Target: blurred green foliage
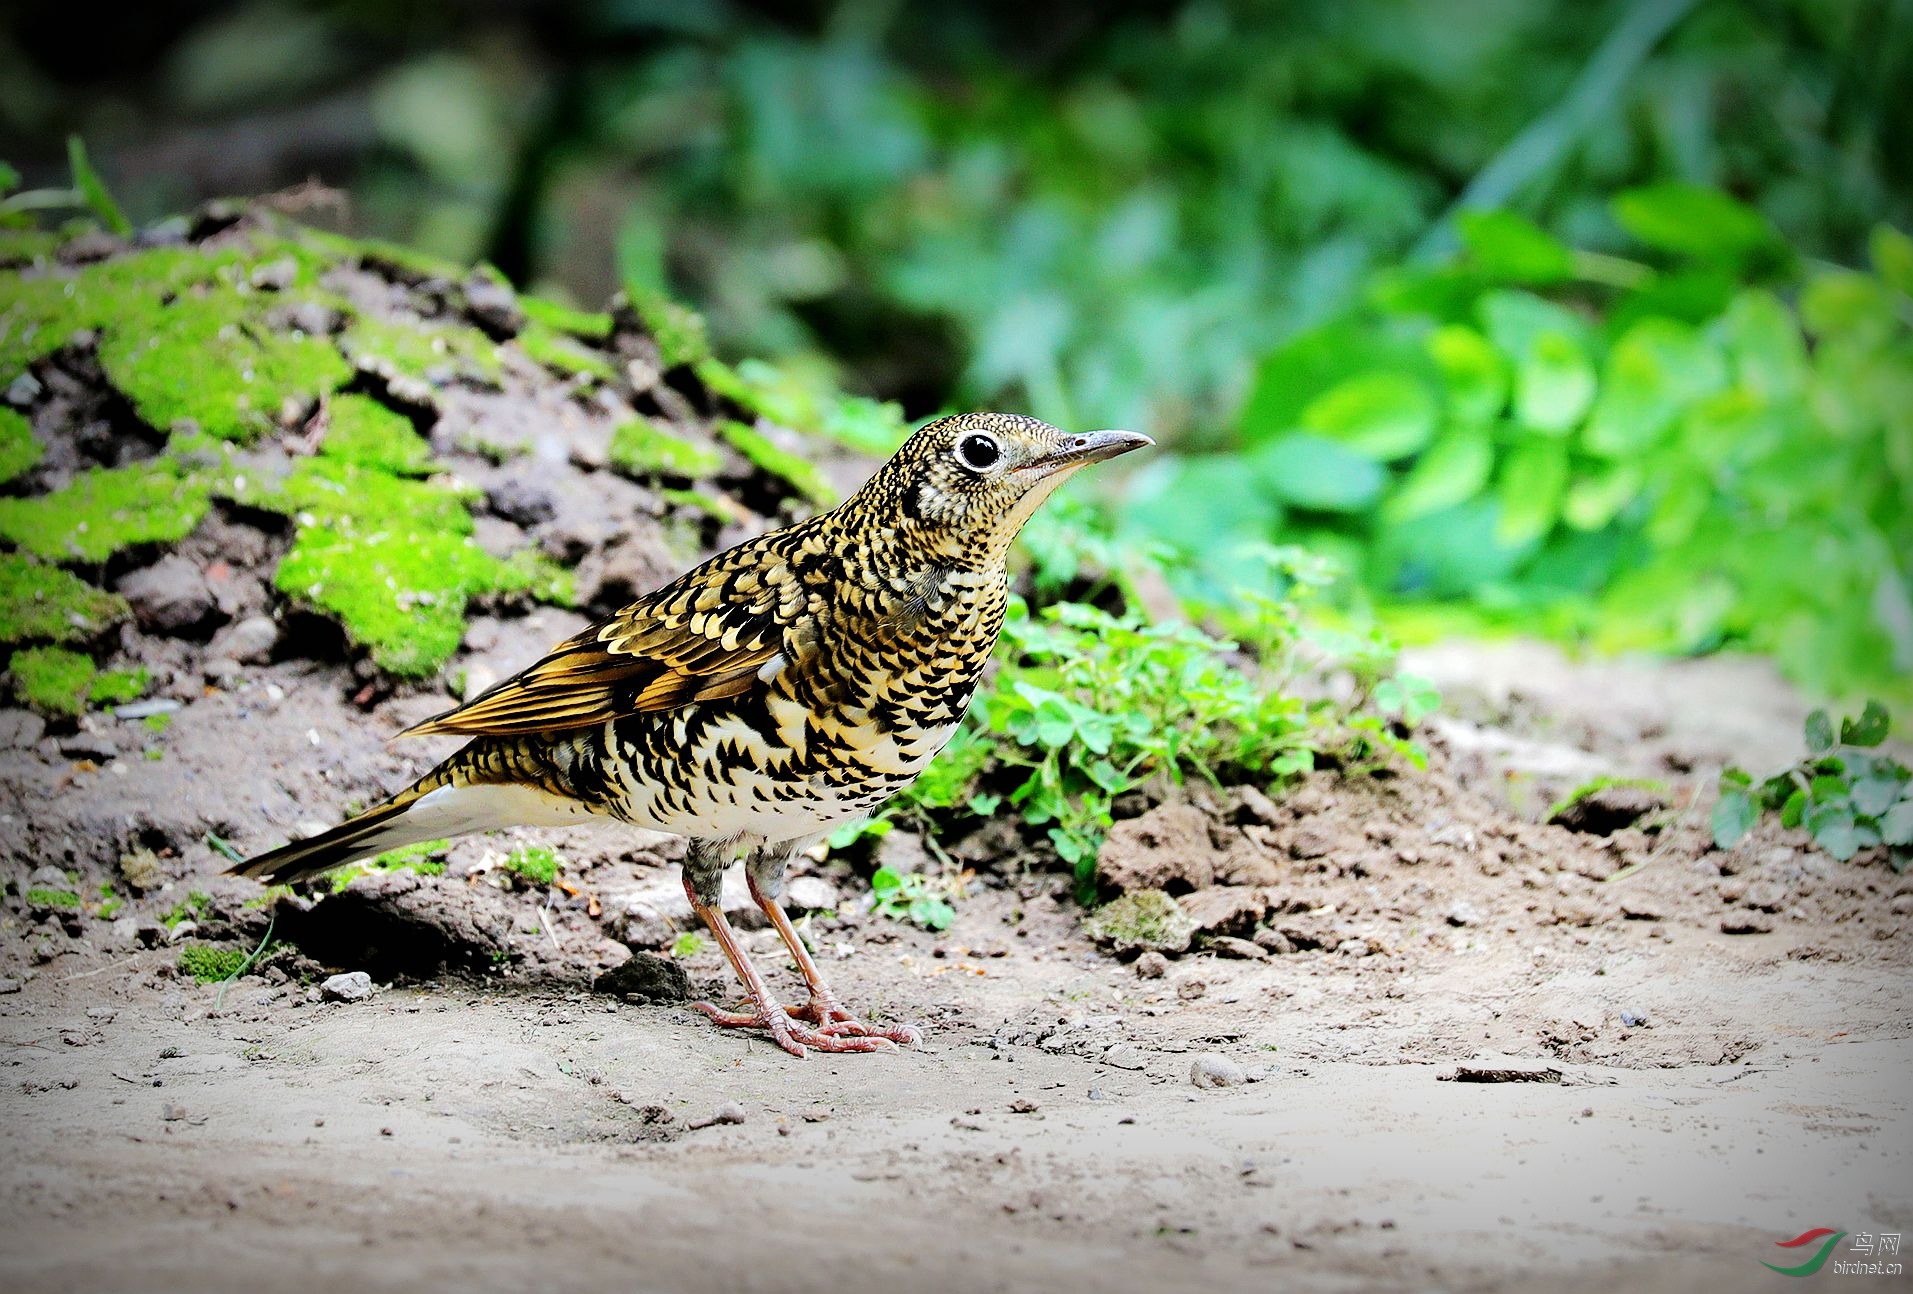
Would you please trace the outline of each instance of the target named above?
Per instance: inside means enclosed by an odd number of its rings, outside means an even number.
[[[1241,451],[1158,461],[1137,484],[1128,524],[1178,544],[1191,556],[1195,586],[1226,586],[1239,572],[1232,539],[1297,538],[1344,561],[1405,634],[1498,626],[1548,630],[1611,648],[1701,651],[1732,643],[1768,652],[1815,693],[1905,692],[1913,660],[1913,240],[1883,225],[1874,231],[1871,273],[1802,261],[1760,216],[1717,191],[1667,182],[1618,194],[1613,215],[1635,236],[1634,259],[1575,251],[1511,212],[1474,214],[1461,225],[1465,251],[1453,262],[1380,274],[1358,307],[1281,345],[1264,358],[1239,417]]]
[[[903,6],[891,0],[808,0],[793,4],[583,0],[528,7],[491,0],[432,7],[241,0],[235,3],[154,3],[104,32],[82,12],[27,5],[0,22],[0,130],[43,143],[31,169],[59,173],[64,134],[82,129],[134,215],[158,216],[212,192],[261,190],[316,175],[351,191],[361,224],[466,265],[481,260],[595,306],[621,281],[671,291],[705,312],[723,352],[846,366],[852,387],[903,400],[914,417],[947,404],[1015,404],[1062,423],[1129,426],[1217,445],[1262,353],[1338,312],[1373,268],[1440,241],[1442,215],[1458,195],[1522,140],[1512,191],[1494,196],[1576,245],[1605,250],[1624,240],[1607,195],[1668,178],[1720,187],[1749,202],[1803,253],[1853,262],[1876,221],[1910,224],[1913,16],[1904,0],[1476,0],[1461,19],[1446,0],[1138,0],[1109,6],[1051,3]]]
[[[1458,11],[1443,0],[1139,0],[1114,6],[818,0],[782,5],[635,0],[432,7],[243,0],[147,6],[113,28],[45,6],[0,20],[0,127],[44,146],[4,151],[29,163],[23,202],[66,168],[69,131],[95,144],[71,155],[72,188],[108,224],[157,216],[214,191],[260,191],[315,175],[349,189],[357,224],[460,264],[482,261],[592,308],[622,286],[680,359],[752,410],[883,452],[895,425],[882,406],[819,399],[838,380],[921,416],[953,406],[1015,406],[1064,424],[1139,426],[1181,453],[1144,469],[1123,508],[1122,535],[1175,553],[1181,592],[1213,605],[1258,574],[1241,546],[1298,541],[1337,558],[1404,634],[1507,626],[1618,647],[1764,649],[1815,692],[1907,699],[1913,668],[1909,311],[1913,209],[1913,4],[1905,0],[1481,0]],[[582,319],[548,319],[544,361],[565,366]]]

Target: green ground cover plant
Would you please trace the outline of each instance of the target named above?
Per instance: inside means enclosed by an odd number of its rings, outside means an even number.
[[[1869,270],[1844,269],[1801,259],[1759,214],[1714,190],[1669,182],[1617,195],[1610,214],[1634,239],[1628,257],[1574,250],[1509,211],[1466,216],[1456,258],[1380,275],[1362,307],[1280,345],[1263,360],[1240,414],[1238,452],[1159,461],[1139,489],[1129,524],[1192,555],[1197,591],[1228,579],[1235,539],[1278,536],[1342,558],[1360,591],[1404,637],[1515,629],[1583,640],[1599,648],[1697,652],[1731,645],[1768,653],[1809,692],[1833,697],[1875,691],[1904,700],[1913,670],[1913,404],[1913,240],[1883,225],[1874,231]]]
[[[1891,715],[1883,704],[1872,700],[1857,718],[1841,718],[1837,729],[1826,710],[1814,710],[1805,721],[1806,757],[1760,782],[1745,770],[1729,766],[1719,776],[1719,798],[1710,821],[1717,846],[1731,849],[1753,829],[1764,812],[1776,814],[1783,827],[1804,827],[1826,854],[1845,862],[1862,850],[1885,845],[1890,866],[1898,873],[1913,865],[1913,775],[1899,760],[1880,748],[1891,731]]]

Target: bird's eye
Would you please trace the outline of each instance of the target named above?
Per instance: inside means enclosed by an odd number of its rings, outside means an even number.
[[[956,451],[958,458],[966,467],[979,472],[984,471],[995,465],[1001,457],[1002,451],[997,441],[991,436],[980,433],[973,433],[963,437],[958,443]]]

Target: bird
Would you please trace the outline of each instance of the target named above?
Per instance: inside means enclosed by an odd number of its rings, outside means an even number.
[[[692,909],[719,946],[749,999],[740,1011],[692,1003],[717,1026],[761,1030],[788,1053],[874,1051],[923,1041],[918,1027],[869,1024],[845,1007],[818,968],[779,902],[788,862],[841,824],[862,819],[916,778],[948,741],[975,695],[1007,613],[1010,545],[1044,499],[1080,468],[1153,444],[1147,435],[1114,429],[1071,434],[1027,415],[977,411],[939,418],[919,427],[869,479],[835,508],[735,545],[555,646],[545,657],[460,706],[406,729],[399,737],[461,736],[467,743],[405,789],[337,826],[238,863],[230,872],[278,883],[299,882],[408,843],[513,826],[557,826],[603,817],[688,838],[681,879]],[[720,906],[721,875],[742,855],[750,894],[783,941],[809,992],[803,1007],[785,1008],[746,952]]]

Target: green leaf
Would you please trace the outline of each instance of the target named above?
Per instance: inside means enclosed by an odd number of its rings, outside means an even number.
[[[1393,524],[1408,521],[1474,498],[1487,484],[1493,469],[1493,448],[1488,430],[1480,427],[1459,427],[1447,431],[1422,455],[1382,508],[1385,520]]]
[[[20,186],[20,175],[14,167],[4,161],[0,161],[0,197],[11,193]]]
[[[1572,529],[1595,532],[1605,526],[1640,493],[1645,477],[1645,470],[1641,462],[1631,461],[1610,464],[1592,473],[1579,476],[1570,485],[1562,510],[1563,519]]]
[[[1823,709],[1815,709],[1808,714],[1804,726],[1804,735],[1806,744],[1809,751],[1816,754],[1823,753],[1831,749],[1834,743],[1833,727],[1827,712]]]
[[[1802,390],[1810,373],[1805,343],[1796,320],[1784,304],[1770,292],[1749,289],[1736,297],[1715,326],[1732,362],[1736,382],[1747,389],[1772,398],[1791,395]]]
[[[1506,459],[1498,492],[1500,515],[1495,537],[1505,545],[1517,545],[1535,540],[1552,528],[1558,518],[1569,471],[1567,448],[1561,441],[1531,440],[1517,447]]]
[[[1882,839],[1886,844],[1901,847],[1913,844],[1913,798],[1903,798],[1879,818],[1879,828]]]
[[[1850,805],[1841,802],[1817,805],[1810,809],[1806,816],[1806,825],[1816,842],[1831,856],[1840,861],[1847,861],[1857,852],[1861,844]]]
[[[1518,362],[1532,351],[1539,338],[1550,333],[1561,333],[1584,347],[1590,343],[1591,334],[1586,321],[1569,309],[1528,292],[1513,289],[1484,293],[1477,308],[1485,332],[1500,352]]]
[[[1891,337],[1898,328],[1897,309],[1890,293],[1877,278],[1853,271],[1836,270],[1814,276],[1800,295],[1800,317],[1808,332],[1823,339],[1846,339],[1871,347]]]
[[[1492,500],[1478,498],[1388,527],[1380,538],[1378,569],[1385,587],[1405,595],[1441,598],[1471,596],[1483,587],[1507,578],[1532,549],[1502,542],[1498,529],[1498,510]]]
[[[1417,452],[1433,438],[1437,417],[1436,403],[1426,384],[1416,378],[1400,372],[1372,372],[1353,377],[1328,390],[1301,411],[1302,426],[1345,444],[1377,461],[1390,462]]]
[[[1659,440],[1683,409],[1695,401],[1726,386],[1727,368],[1717,348],[1692,328],[1672,320],[1651,317],[1635,324],[1617,341],[1607,358],[1599,397],[1582,436],[1588,452],[1617,458],[1635,454]]]
[[[1619,224],[1643,244],[1672,254],[1710,260],[1743,261],[1758,252],[1776,247],[1777,235],[1764,216],[1718,190],[1681,181],[1665,181],[1621,192],[1611,202],[1612,213]]]
[[[1500,415],[1507,403],[1509,388],[1508,368],[1500,353],[1482,334],[1467,326],[1455,324],[1436,329],[1427,340],[1427,349],[1441,372],[1449,420],[1466,425],[1485,425]]]
[[[1751,798],[1743,789],[1723,793],[1713,809],[1711,817],[1712,836],[1716,847],[1724,850],[1733,848],[1751,831],[1757,820],[1758,811]]]
[[[1514,411],[1518,421],[1531,429],[1558,436],[1567,434],[1587,412],[1597,390],[1595,372],[1582,346],[1570,335],[1559,332],[1540,333],[1516,368]]]
[[[880,896],[889,894],[900,889],[904,883],[902,875],[888,866],[880,866],[871,877],[871,885],[873,892]]]
[[[1292,507],[1324,512],[1358,512],[1368,507],[1381,492],[1386,480],[1385,472],[1376,462],[1342,444],[1316,436],[1297,434],[1277,439],[1248,456],[1247,468],[1278,498]]]
[[[1871,259],[1878,276],[1903,296],[1913,297],[1913,238],[1885,224],[1879,224],[1872,230],[1869,242]]]
[[[1890,729],[1890,715],[1883,703],[1876,699],[1868,699],[1858,720],[1843,718],[1840,727],[1840,740],[1842,744],[1863,747],[1876,747],[1884,741]]]
[[[1836,775],[1824,774],[1811,778],[1808,790],[1810,800],[1817,805],[1850,799],[1850,785],[1846,778]]]
[[[1718,784],[1722,793],[1731,790],[1748,790],[1752,785],[1751,775],[1743,769],[1734,765],[1728,765],[1719,773]]]
[[[1494,277],[1517,282],[1544,285],[1563,282],[1573,275],[1573,260],[1569,249],[1524,216],[1504,210],[1462,212],[1457,221],[1458,235],[1479,268]]]
[[[1809,800],[1807,791],[1796,787],[1782,804],[1780,811],[1781,826],[1791,829],[1799,827],[1804,819]]]
[[[1907,786],[1907,780],[1900,776],[1876,776],[1856,780],[1853,784],[1850,799],[1856,815],[1863,818],[1877,819],[1896,803]]]
[[[1214,454],[1184,457],[1165,455],[1146,465],[1133,478],[1123,518],[1125,526],[1192,554],[1226,547],[1229,539],[1268,539],[1282,518],[1281,506],[1252,471],[1245,470],[1241,459],[1233,455]]]
[[[1366,319],[1344,318],[1292,337],[1263,359],[1238,419],[1244,438],[1251,443],[1295,431],[1307,406],[1338,383],[1363,374],[1379,372],[1418,373],[1430,367],[1421,344],[1377,328]]]
[[[84,143],[80,136],[76,134],[68,137],[68,157],[74,185],[90,208],[110,232],[122,237],[131,235],[133,227],[88,159]]]

